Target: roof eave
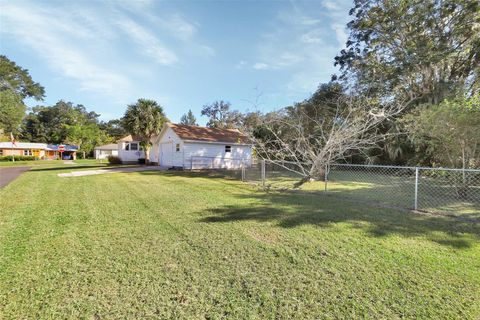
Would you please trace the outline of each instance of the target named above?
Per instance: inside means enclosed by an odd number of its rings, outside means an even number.
[[[249,146],[253,146],[253,144],[252,143],[248,143],[242,142],[241,143],[235,142],[215,141],[196,140],[190,140],[182,139],[183,142],[190,143],[198,143],[215,144],[219,144],[236,145]]]

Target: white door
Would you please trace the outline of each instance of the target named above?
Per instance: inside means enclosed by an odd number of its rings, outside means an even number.
[[[165,143],[160,143],[159,154],[159,164],[162,166],[173,166],[173,143],[171,142],[163,142]]]

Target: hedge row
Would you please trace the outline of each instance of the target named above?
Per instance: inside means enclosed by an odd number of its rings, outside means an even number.
[[[36,157],[34,156],[25,156],[15,155],[14,157],[11,155],[7,155],[9,156],[0,156],[0,161],[13,161],[13,157],[15,160],[16,161],[29,161],[36,160]]]
[[[109,164],[120,164],[122,163],[121,159],[117,156],[110,155],[109,157],[108,155],[108,160]]]

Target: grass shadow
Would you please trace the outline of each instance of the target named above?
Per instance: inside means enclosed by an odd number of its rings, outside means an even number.
[[[399,235],[403,237],[425,237],[436,243],[460,249],[468,248],[480,240],[480,224],[465,221],[443,216],[427,216],[404,211],[400,211],[389,209],[380,209],[346,202],[342,203],[331,198],[316,194],[307,193],[277,192],[268,193],[258,192],[257,194],[245,195],[235,195],[253,204],[248,207],[225,206],[210,210],[211,215],[203,218],[199,221],[209,223],[219,223],[249,221],[266,222],[273,222],[281,228],[294,228],[305,225],[310,225],[322,228],[329,227],[337,223],[350,223],[351,227],[363,229],[370,236],[379,238],[391,235]],[[442,233],[441,238],[437,233]]]
[[[176,177],[195,178],[224,179],[228,179],[237,180],[241,179],[241,171],[227,170],[218,171],[216,170],[194,171],[184,170],[186,171],[178,170],[169,170],[163,171],[157,170],[147,171],[149,170],[145,171],[137,172],[142,175],[161,175],[169,177]]]

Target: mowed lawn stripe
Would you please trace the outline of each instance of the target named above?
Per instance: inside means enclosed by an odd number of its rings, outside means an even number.
[[[382,209],[307,194],[263,193],[239,182],[189,173],[140,172],[71,178],[59,178],[56,171],[28,172],[0,193],[0,205],[10,211],[1,213],[0,244],[2,254],[0,281],[0,312],[3,318],[96,318],[100,319],[135,318],[252,318],[263,319],[368,317],[379,318],[477,318],[480,312],[479,226],[442,217],[429,217]]]

